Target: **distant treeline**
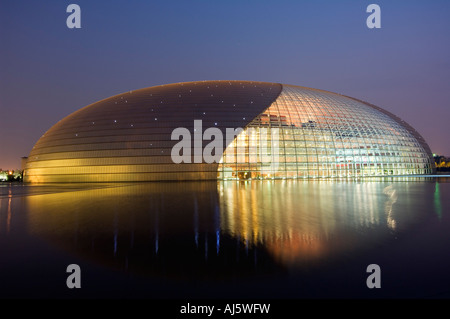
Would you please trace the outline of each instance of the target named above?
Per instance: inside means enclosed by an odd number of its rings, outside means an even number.
[[[1,170],[0,173],[0,182],[22,182],[23,180],[23,175],[21,170],[16,170],[12,171],[8,170],[5,171]]]
[[[443,156],[435,156],[434,159],[436,164],[437,172],[450,172],[450,158]]]

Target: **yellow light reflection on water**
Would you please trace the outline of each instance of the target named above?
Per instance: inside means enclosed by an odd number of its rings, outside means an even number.
[[[340,250],[350,250],[361,243],[354,234],[361,229],[369,229],[381,224],[387,225],[390,229],[395,230],[396,223],[393,212],[393,206],[397,199],[395,190],[392,185],[387,186],[383,184],[371,182],[362,183],[350,182],[313,182],[309,181],[241,182],[221,182],[219,187],[220,197],[221,225],[222,231],[238,237],[252,245],[260,245],[266,248],[280,263],[289,264],[323,258]]]
[[[406,198],[408,183],[397,184],[386,181],[326,181],[276,180],[272,181],[239,181],[172,183],[87,184],[58,186],[48,186],[48,191],[26,196],[27,224],[30,233],[44,238],[68,250],[75,250],[103,262],[128,264],[128,256],[154,254],[143,261],[150,265],[157,264],[161,253],[166,257],[165,265],[180,263],[181,253],[184,268],[206,267],[204,262],[209,258],[222,258],[228,260],[236,257],[236,249],[247,249],[260,250],[278,265],[293,266],[323,261],[384,240],[414,219],[413,204],[414,196]],[[400,201],[404,213],[399,214],[397,207]]]

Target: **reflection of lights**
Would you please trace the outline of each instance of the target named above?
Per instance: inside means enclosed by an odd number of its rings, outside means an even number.
[[[289,237],[283,238],[275,238],[275,240],[271,242],[266,242],[266,245],[269,251],[274,255],[276,259],[285,264],[290,264],[295,263],[299,259],[306,257],[304,256],[313,257],[319,257],[324,254],[327,247],[325,241],[319,237],[315,237],[309,234],[308,235],[304,235],[297,233],[292,233]]]
[[[398,229],[397,222],[393,217],[393,205],[397,200],[397,192],[391,186],[385,187],[381,184],[367,182],[355,184],[319,182],[311,183],[299,183],[294,181],[280,180],[267,183],[241,183],[230,185],[226,183],[220,183],[219,190],[221,206],[221,225],[222,231],[242,240],[251,246],[262,245],[281,263],[288,265],[326,258],[331,253],[335,254],[337,250],[347,250],[362,244],[354,239],[352,232],[364,232],[368,229],[383,227],[383,220],[389,229],[394,230]],[[387,200],[382,194],[388,195]]]
[[[134,184],[117,187],[72,190],[73,185],[66,192],[26,196],[28,230],[30,234],[41,236],[70,249],[90,254],[95,246],[96,258],[127,267],[130,256],[130,272],[138,263],[157,265],[154,261],[170,259],[174,265],[179,265],[180,248],[187,258],[186,265],[204,264],[205,258],[215,265],[220,258],[238,258],[247,252],[252,259],[255,255],[255,267],[266,265],[260,260],[268,260],[287,267],[308,266],[312,263],[330,260],[340,255],[348,256],[353,250],[369,247],[399,230],[414,214],[406,209],[395,211],[396,221],[392,219],[392,204],[397,198],[401,205],[413,205],[404,193],[403,183],[393,185],[396,191],[383,182],[366,181],[362,183],[329,181],[301,181],[279,180],[267,182],[243,182],[233,181],[203,184],[166,183],[144,184]],[[135,258],[142,250],[143,254],[139,262]],[[151,267],[145,271],[158,271]],[[438,186],[434,195],[440,194]],[[173,198],[183,199],[174,202]]]
[[[442,209],[440,196],[440,192],[439,183],[436,183],[436,185],[434,195],[434,201],[435,209],[439,219],[441,219],[442,215]]]
[[[396,221],[393,219],[392,214],[392,210],[393,205],[397,200],[398,197],[395,189],[393,189],[392,185],[390,185],[385,188],[384,187],[383,193],[389,197],[388,201],[385,204],[385,212],[387,215],[387,223],[389,227],[390,228],[394,230],[395,230],[396,226]]]
[[[11,188],[9,188],[8,195],[8,200],[7,217],[7,228],[6,230],[8,234],[10,232],[11,218],[11,207],[12,195]]]

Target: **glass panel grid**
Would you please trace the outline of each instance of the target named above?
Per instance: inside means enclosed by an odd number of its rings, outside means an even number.
[[[284,85],[279,97],[269,107],[247,126],[243,134],[248,134],[248,130],[259,132],[264,129],[271,131],[278,130],[279,134],[278,153],[276,169],[272,171],[262,170],[270,164],[265,163],[262,156],[254,156],[255,162],[241,161],[238,166],[231,162],[222,162],[219,166],[218,178],[226,179],[307,178],[330,177],[350,177],[425,174],[432,173],[433,168],[426,150],[411,131],[410,127],[400,125],[397,119],[368,104],[334,93],[299,87]],[[225,150],[224,155],[239,152],[233,143]],[[259,150],[262,137],[257,134],[259,138],[253,148]]]

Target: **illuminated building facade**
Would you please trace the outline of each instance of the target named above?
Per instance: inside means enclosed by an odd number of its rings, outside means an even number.
[[[47,131],[34,146],[28,158],[24,178],[27,182],[87,182],[240,179],[293,178],[325,178],[430,174],[435,171],[434,161],[429,147],[417,131],[396,116],[378,107],[356,99],[330,92],[297,86],[263,82],[235,81],[203,81],[172,84],[147,88],[120,94],[84,107],[63,119]],[[204,160],[175,163],[170,153],[179,140],[172,139],[172,132],[177,128],[186,128],[194,137],[196,128],[193,123],[201,119],[203,129],[216,128],[225,136],[228,128],[243,128],[233,141],[223,139],[218,160],[211,163]],[[205,149],[211,140],[201,140],[201,145],[192,143],[192,158],[199,147]]]

